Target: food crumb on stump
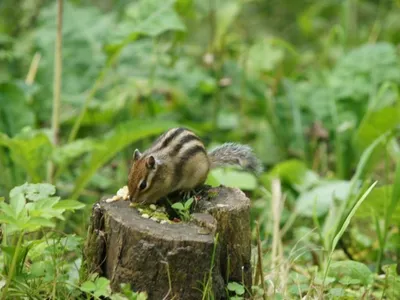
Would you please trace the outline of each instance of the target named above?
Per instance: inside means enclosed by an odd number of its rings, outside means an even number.
[[[182,221],[180,218],[174,217],[170,217],[167,212],[165,206],[158,206],[154,204],[146,205],[141,204],[137,203],[130,203],[129,207],[130,206],[136,209],[143,218],[151,220],[160,224],[176,224]],[[129,200],[129,191],[127,186],[124,186],[118,190],[116,194],[110,198],[106,199],[105,202],[109,203],[121,200]],[[196,200],[196,204],[200,200],[204,198],[214,198],[217,194],[214,190],[208,186],[204,186],[197,194],[192,197]]]
[[[124,186],[117,191],[116,195],[115,195],[111,198],[104,200],[108,203],[120,200],[128,200],[129,198],[129,194],[128,187],[126,186]]]

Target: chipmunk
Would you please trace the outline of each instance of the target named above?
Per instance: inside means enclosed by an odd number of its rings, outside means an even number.
[[[158,138],[149,149],[142,154],[137,148],[133,155],[133,163],[130,170],[128,178],[128,186],[130,201],[134,203],[150,204],[155,203],[163,197],[173,192],[178,191],[188,192],[201,185],[205,182],[210,169],[220,166],[227,165],[239,165],[244,169],[256,172],[261,171],[261,164],[249,146],[232,143],[226,143],[218,147],[207,153],[203,144],[199,138],[190,130],[183,128],[174,128],[167,131]]]

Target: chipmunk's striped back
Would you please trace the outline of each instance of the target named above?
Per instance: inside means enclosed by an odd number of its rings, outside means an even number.
[[[176,158],[181,160],[185,160],[198,152],[202,152],[206,154],[206,151],[203,144],[199,138],[192,132],[184,128],[174,128],[169,130],[159,137],[153,144],[144,154],[155,154],[161,157],[167,157]]]

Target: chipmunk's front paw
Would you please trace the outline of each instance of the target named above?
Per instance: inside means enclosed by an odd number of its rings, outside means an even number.
[[[193,196],[194,194],[195,196],[195,190],[193,189],[189,190],[183,190],[179,192],[179,195],[184,199],[182,200],[187,200]]]

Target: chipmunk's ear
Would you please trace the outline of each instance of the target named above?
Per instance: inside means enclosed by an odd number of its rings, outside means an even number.
[[[134,152],[133,156],[133,160],[134,162],[138,160],[139,160],[142,155],[142,154],[137,148]]]
[[[155,169],[157,163],[156,160],[153,155],[150,155],[146,160],[146,167],[149,169]]]

